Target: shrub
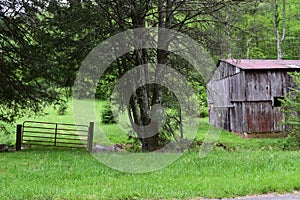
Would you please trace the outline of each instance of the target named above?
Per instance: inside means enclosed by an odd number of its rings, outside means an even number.
[[[300,73],[296,72],[292,73],[290,73],[291,76],[293,81],[294,87],[290,88],[290,91],[282,102],[283,110],[285,114],[286,125],[289,127],[289,135],[284,146],[285,149],[300,149],[300,120],[299,116],[300,112]]]
[[[109,103],[105,105],[101,114],[102,123],[107,124],[115,124],[116,122],[115,118],[114,118],[112,110],[110,105]]]
[[[199,110],[200,116],[200,118],[203,118],[208,117],[208,108],[203,106],[201,106]]]
[[[15,141],[13,135],[5,126],[4,124],[0,124],[0,141],[1,141],[0,143],[3,143],[8,145],[9,146],[13,146]]]
[[[66,99],[60,99],[59,101],[55,102],[54,107],[54,109],[57,109],[57,114],[60,115],[65,115],[68,107],[68,100]]]

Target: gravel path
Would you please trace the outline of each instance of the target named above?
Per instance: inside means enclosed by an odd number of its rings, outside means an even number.
[[[203,199],[205,198],[193,199],[196,200],[300,200],[300,191],[295,191],[294,193],[288,194],[274,194],[258,195],[249,196],[241,197],[232,198],[214,199]]]
[[[300,200],[300,194],[287,194],[285,195],[261,195],[257,196],[241,197],[237,198],[223,199],[224,200]]]

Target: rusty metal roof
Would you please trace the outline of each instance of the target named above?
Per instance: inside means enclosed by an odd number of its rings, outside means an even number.
[[[220,61],[226,62],[232,65],[239,67],[239,68],[248,70],[251,69],[299,69],[300,71],[300,60],[262,60],[244,59],[225,59]]]

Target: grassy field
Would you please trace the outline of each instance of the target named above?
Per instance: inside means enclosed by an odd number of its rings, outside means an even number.
[[[198,146],[196,146],[166,168],[150,173],[134,174],[117,171],[106,166],[101,163],[85,150],[61,149],[35,147],[18,152],[0,153],[0,199],[150,199],[192,198],[201,197],[216,198],[242,196],[249,194],[261,194],[271,192],[285,193],[300,189],[300,151],[282,151],[282,144],[285,139],[244,139],[223,130],[218,141],[219,147],[215,147],[207,156],[201,159],[199,157]],[[34,118],[35,120],[73,123],[72,108],[67,109],[67,115],[60,116],[50,107],[47,116]],[[127,135],[112,125],[103,126],[103,130],[109,130],[111,142],[126,142]],[[196,140],[203,140],[209,127],[207,119],[203,119]],[[14,126],[6,126],[14,132]],[[100,107],[104,102],[99,102]]]
[[[103,165],[85,151],[59,149],[42,149],[33,149],[15,153],[2,153],[0,159],[0,184],[1,188],[0,195],[1,199],[125,199],[154,198],[179,198],[208,197],[215,198],[241,196],[248,194],[256,194],[272,192],[282,193],[300,189],[300,152],[258,151],[240,151],[228,152],[221,149],[214,149],[206,158],[198,159],[198,152],[188,152],[171,165],[161,170],[155,172],[142,174],[133,174],[116,171]]]

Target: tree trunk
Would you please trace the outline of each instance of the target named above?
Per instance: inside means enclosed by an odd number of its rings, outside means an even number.
[[[133,97],[131,101],[131,107],[135,123],[137,125],[135,130],[138,134],[138,136],[142,144],[142,151],[153,151],[158,149],[159,144],[158,137],[158,133],[155,134],[148,132],[146,126],[151,123],[150,109],[149,100],[149,86],[144,85],[136,90],[136,97]],[[131,17],[134,28],[142,28],[146,27],[145,22],[145,15],[147,6],[144,1],[139,1],[132,4],[134,6],[132,10]],[[139,66],[144,65],[143,71],[140,75],[139,80],[143,83],[148,83],[148,68],[146,64],[148,63],[148,59],[147,50],[143,49],[138,49],[134,51],[135,57],[135,66]],[[137,40],[146,36],[140,31],[134,31],[134,35]],[[143,41],[142,39],[139,41]]]
[[[162,87],[161,83],[162,83],[164,77],[164,73],[162,65],[166,64],[167,58],[167,51],[169,43],[169,39],[168,35],[162,30],[158,30],[158,46],[156,58],[157,58],[157,64],[155,74],[155,80],[156,84],[153,85],[153,93],[151,105],[151,111],[155,117],[157,112],[158,116],[159,114],[162,102]],[[159,19],[158,24],[159,28],[170,28],[171,24],[172,16],[172,0],[166,0],[166,10],[164,10],[164,6],[165,2],[164,0],[158,0],[158,7]],[[152,123],[153,127],[157,132],[156,134],[146,140],[146,144],[153,150],[157,149],[159,146],[159,130],[160,122],[153,118]]]
[[[285,0],[282,0],[282,4],[283,8],[282,13],[283,11],[282,28],[282,33],[280,33],[280,23],[279,8],[278,10],[279,4],[278,6],[277,0],[273,0],[273,6],[274,12],[273,16],[274,24],[274,32],[276,40],[277,58],[277,60],[281,60],[283,56],[282,47],[282,42],[283,42],[285,38],[286,24],[286,5]]]

